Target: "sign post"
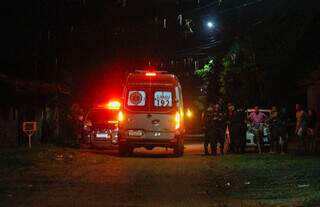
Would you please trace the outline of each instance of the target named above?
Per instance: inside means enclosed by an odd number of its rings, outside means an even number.
[[[23,122],[23,131],[28,137],[29,144],[29,148],[31,148],[32,139],[31,138],[33,134],[37,131],[37,122]]]

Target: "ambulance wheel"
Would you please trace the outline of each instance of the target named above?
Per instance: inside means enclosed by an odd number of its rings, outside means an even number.
[[[183,156],[184,152],[184,145],[182,140],[180,138],[177,143],[174,147],[174,154],[176,157],[180,157]]]

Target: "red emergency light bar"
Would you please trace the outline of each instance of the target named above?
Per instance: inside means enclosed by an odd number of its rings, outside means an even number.
[[[147,70],[135,70],[135,73],[145,74],[147,76],[149,73],[150,75],[151,76],[156,76],[158,74],[164,74],[168,72],[166,71],[161,71],[154,69],[149,69]]]
[[[119,110],[121,106],[121,103],[118,101],[111,101],[105,104],[101,104],[97,105],[97,107],[102,108],[108,109],[111,110]]]
[[[113,110],[119,110],[121,105],[122,104],[118,101],[111,101],[107,104],[107,108]]]

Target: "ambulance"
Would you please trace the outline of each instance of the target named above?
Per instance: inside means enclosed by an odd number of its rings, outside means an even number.
[[[122,156],[132,155],[134,148],[144,147],[145,149],[151,150],[156,147],[172,148],[174,155],[178,157],[183,155],[184,151],[184,135],[183,102],[181,86],[176,76],[163,71],[137,71],[134,73],[130,73],[127,78],[124,89],[123,96],[123,107],[120,112],[119,121],[119,155]]]

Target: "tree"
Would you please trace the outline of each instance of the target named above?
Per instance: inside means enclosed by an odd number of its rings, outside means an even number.
[[[214,103],[218,102],[221,97],[221,95],[220,88],[221,88],[219,79],[221,70],[219,69],[221,68],[219,63],[218,62],[218,61],[213,58],[209,59],[208,63],[203,66],[203,67],[196,70],[195,73],[198,76],[203,79],[203,87],[206,91],[207,96],[206,101],[208,103]]]

